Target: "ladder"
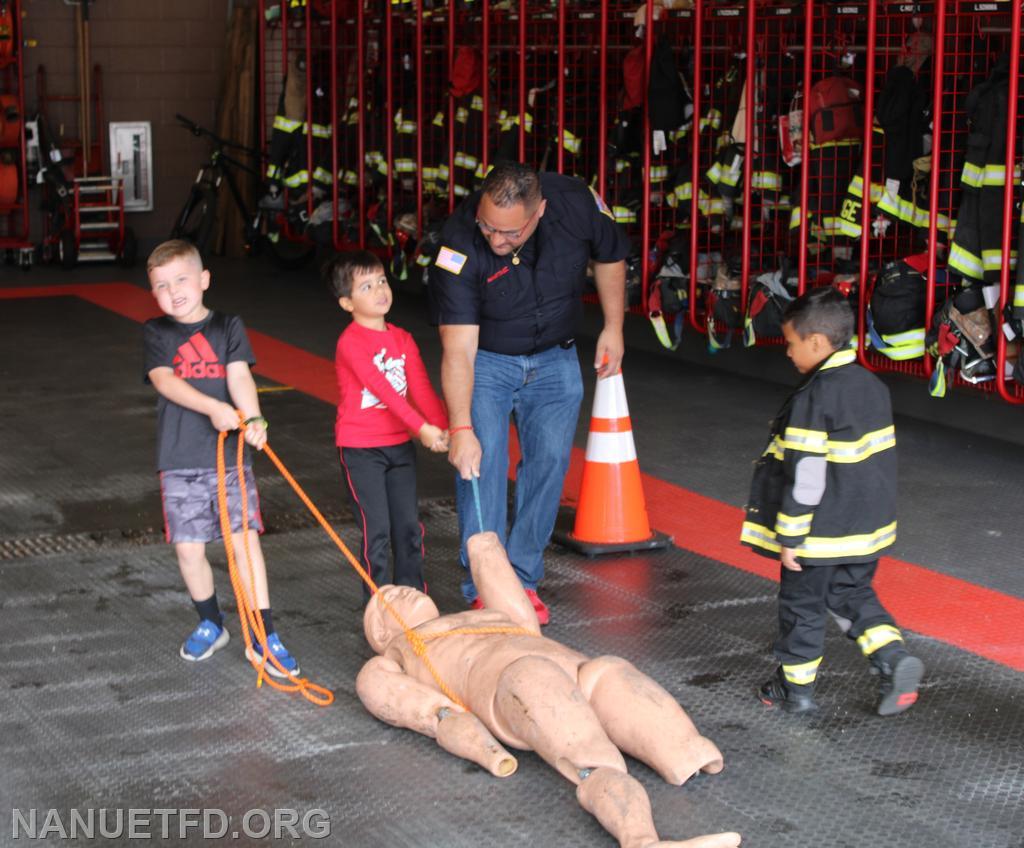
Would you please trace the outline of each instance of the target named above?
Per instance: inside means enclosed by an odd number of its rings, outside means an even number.
[[[123,178],[111,176],[75,177],[74,184],[74,211],[75,241],[77,245],[77,260],[81,262],[96,262],[120,259],[125,241]]]

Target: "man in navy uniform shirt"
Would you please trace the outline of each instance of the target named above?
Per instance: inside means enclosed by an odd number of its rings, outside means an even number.
[[[553,531],[584,388],[573,338],[582,312],[582,297],[590,262],[604,318],[594,365],[600,379],[618,372],[624,352],[625,262],[631,245],[603,200],[580,180],[552,173],[539,174],[525,165],[504,161],[492,169],[477,192],[458,207],[442,229],[439,252],[430,270],[429,292],[443,347],[442,385],[451,423],[449,461],[457,470],[457,500],[464,567],[467,563],[465,541],[472,534],[486,529],[497,532],[542,624],[547,624],[550,612],[535,592],[544,572],[543,553]],[[515,419],[522,458],[517,470],[514,515],[506,537],[509,416]],[[461,589],[470,605],[481,606],[468,569]],[[479,526],[471,480],[477,477],[483,527]]]

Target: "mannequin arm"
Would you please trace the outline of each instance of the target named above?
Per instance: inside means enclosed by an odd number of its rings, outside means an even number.
[[[398,663],[384,656],[376,656],[364,665],[356,679],[356,692],[366,709],[378,719],[393,726],[406,728],[435,739],[441,747],[453,754],[476,763],[496,776],[504,777],[516,772],[517,762],[499,743],[476,716],[463,710],[443,694],[406,674]]]
[[[535,611],[509,561],[506,553],[495,533],[486,532],[473,535],[467,541],[467,551],[474,583],[486,608],[504,612],[519,626],[540,633],[540,628]]]
[[[409,729],[436,739],[439,720],[438,713],[441,709],[460,710],[457,705],[436,689],[418,681],[407,674],[396,661],[384,656],[378,656],[369,660],[362,668],[356,679],[356,693],[366,709],[378,719],[390,725]]]

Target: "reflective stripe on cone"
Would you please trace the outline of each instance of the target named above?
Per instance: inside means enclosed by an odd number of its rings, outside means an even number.
[[[622,374],[620,372],[597,382],[580,495],[573,534],[580,541],[616,544],[645,540],[651,537]]]

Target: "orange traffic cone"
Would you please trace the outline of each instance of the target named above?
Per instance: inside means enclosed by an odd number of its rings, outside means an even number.
[[[648,520],[622,375],[620,371],[597,382],[579,499],[572,533],[556,532],[553,538],[560,543],[591,557],[597,554],[664,548],[671,544],[672,537],[652,531]]]

